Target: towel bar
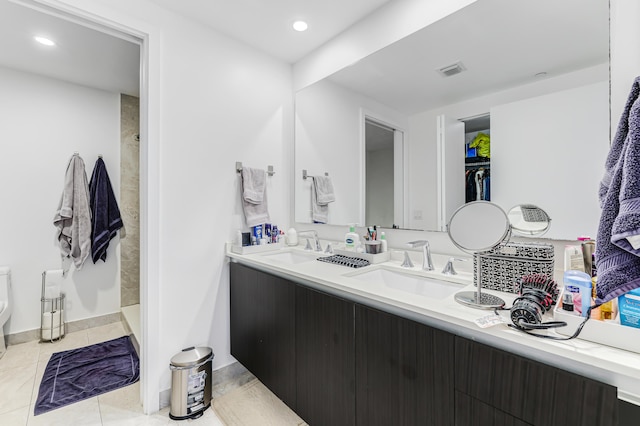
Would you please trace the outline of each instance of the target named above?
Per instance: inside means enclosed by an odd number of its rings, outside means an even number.
[[[267,169],[267,175],[272,176],[276,173],[275,172],[272,165],[269,165]],[[242,162],[236,162],[236,171],[237,173],[241,173],[242,171]]]
[[[302,172],[302,176],[305,181],[308,177],[314,178],[310,174],[309,176],[307,170],[303,169]],[[328,172],[325,172],[324,174],[325,176],[329,176]]]

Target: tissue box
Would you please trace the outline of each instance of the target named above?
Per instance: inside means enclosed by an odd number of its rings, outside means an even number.
[[[618,304],[620,319],[620,323],[623,325],[638,328],[640,328],[640,287],[639,289],[635,289],[623,295],[618,298]]]

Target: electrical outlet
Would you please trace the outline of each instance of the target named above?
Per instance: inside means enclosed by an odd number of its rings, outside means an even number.
[[[421,220],[423,219],[422,214],[423,214],[422,210],[414,210],[413,215],[413,219],[416,220]]]

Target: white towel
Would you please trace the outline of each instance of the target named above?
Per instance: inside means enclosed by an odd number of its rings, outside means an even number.
[[[241,175],[242,179],[242,204],[245,215],[246,223],[250,227],[265,223],[270,223],[270,219],[268,209],[266,192],[266,171],[259,169],[254,169],[243,166]]]
[[[66,172],[64,188],[58,208],[53,221],[58,230],[58,238],[64,267],[66,258],[71,258],[79,271],[90,253],[91,243],[91,219],[89,205],[89,191],[84,162],[78,154],[74,154],[69,162]]]
[[[312,176],[313,182],[311,189],[312,195],[312,220],[316,223],[328,223],[328,203],[335,201],[335,196],[333,190],[333,186],[330,177],[326,176]]]
[[[313,176],[314,187],[316,192],[317,202],[320,205],[325,205],[335,201],[335,196],[331,178],[328,176]]]

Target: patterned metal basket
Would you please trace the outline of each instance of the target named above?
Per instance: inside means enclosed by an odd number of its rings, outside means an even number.
[[[517,293],[520,279],[525,275],[541,273],[553,278],[554,270],[554,249],[552,244],[532,243],[507,243],[500,245],[489,252],[482,255],[482,284],[483,288],[513,293]],[[474,257],[474,285],[477,285],[477,257]]]

